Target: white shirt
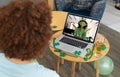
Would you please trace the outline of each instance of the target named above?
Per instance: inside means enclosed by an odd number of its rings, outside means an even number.
[[[44,67],[44,66],[41,65],[36,62],[34,62],[27,64],[18,64],[14,63],[7,59],[3,53],[0,53],[0,77],[61,77],[54,71],[49,69]]]

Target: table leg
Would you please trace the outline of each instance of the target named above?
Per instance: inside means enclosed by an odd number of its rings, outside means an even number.
[[[59,73],[59,71],[60,59],[58,56],[57,59],[56,68],[56,72]]]
[[[72,73],[71,77],[74,77],[75,73],[75,68],[76,62],[72,62]]]
[[[99,77],[99,60],[96,60],[96,77]]]
[[[64,64],[64,59],[61,58],[61,64]]]
[[[83,63],[79,62],[78,65],[78,71],[82,70],[81,69],[81,64]]]

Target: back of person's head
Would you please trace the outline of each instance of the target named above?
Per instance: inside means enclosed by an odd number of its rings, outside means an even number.
[[[50,39],[52,34],[52,31],[50,26],[51,20],[51,11],[47,3],[43,0],[39,1],[40,2],[35,2],[28,0],[16,0],[11,2],[7,5],[0,8],[0,49],[6,56],[6,57],[19,59],[23,60],[27,60],[34,59],[42,55],[48,45]]]

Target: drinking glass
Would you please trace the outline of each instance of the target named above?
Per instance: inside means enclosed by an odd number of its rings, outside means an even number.
[[[96,57],[100,57],[101,56],[102,48],[102,47],[104,43],[105,39],[103,35],[99,35],[101,36],[97,36],[95,44],[95,55]]]

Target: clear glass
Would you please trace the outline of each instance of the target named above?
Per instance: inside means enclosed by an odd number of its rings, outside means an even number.
[[[103,43],[104,45],[105,37],[102,35],[103,36],[99,35],[98,35],[95,42],[95,51],[94,49],[95,53],[94,51],[96,57],[100,57],[101,55],[102,49]]]

